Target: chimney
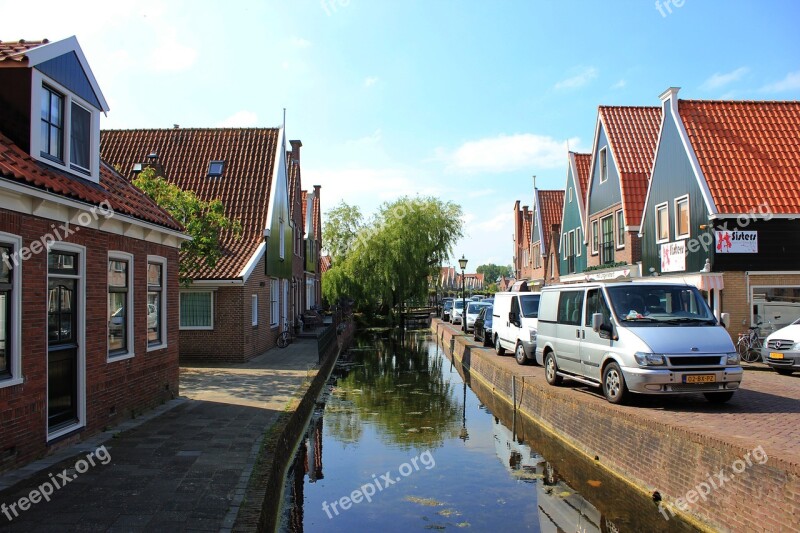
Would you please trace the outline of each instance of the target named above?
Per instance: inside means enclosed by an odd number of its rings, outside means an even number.
[[[299,140],[289,140],[290,144],[292,148],[291,152],[291,160],[300,163],[300,149],[302,146],[302,142]]]

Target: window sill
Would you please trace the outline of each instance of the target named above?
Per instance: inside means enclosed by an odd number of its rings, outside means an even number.
[[[130,359],[135,356],[135,352],[126,352],[128,353],[112,354],[107,355],[107,363],[111,363]]]
[[[196,327],[179,327],[179,331],[213,331],[214,327],[203,326],[200,326]]]
[[[167,348],[168,344],[166,343],[160,343],[162,344],[154,345],[148,345],[147,350],[147,352],[155,351]]]
[[[82,429],[86,426],[84,423],[80,421],[65,427],[59,429],[52,433],[48,433],[47,438],[47,443],[50,444],[55,440]]]
[[[0,389],[13,386],[20,385],[24,383],[24,378],[20,377],[14,378],[3,378],[0,382]]]

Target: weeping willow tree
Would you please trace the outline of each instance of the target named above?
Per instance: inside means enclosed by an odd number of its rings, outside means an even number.
[[[440,267],[452,253],[452,247],[462,235],[462,210],[458,205],[431,197],[403,197],[393,202],[382,204],[373,218],[367,223],[349,220],[348,225],[356,229],[344,243],[339,242],[339,258],[323,277],[323,294],[330,303],[341,298],[353,298],[358,308],[367,309],[383,304],[399,312],[406,305],[422,304],[427,301],[429,278],[438,276]],[[329,223],[335,225],[339,223],[334,217]],[[339,209],[352,215],[353,210]]]

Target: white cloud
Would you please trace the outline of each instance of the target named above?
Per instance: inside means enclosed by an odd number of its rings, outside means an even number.
[[[627,84],[626,80],[622,79],[619,80],[619,81],[614,84],[611,88],[614,89],[620,89],[624,88]]]
[[[747,67],[740,67],[728,73],[715,73],[703,82],[700,86],[701,89],[706,90],[716,90],[740,79],[750,71]]]
[[[573,89],[581,87],[585,85],[598,76],[598,70],[594,67],[586,67],[576,71],[576,74],[569,78],[560,81],[555,84],[554,88],[558,90],[565,89]]]
[[[437,149],[437,159],[445,161],[448,171],[473,173],[482,172],[509,172],[525,169],[532,170],[538,168],[556,168],[567,165],[567,141],[561,141],[548,136],[532,134],[516,134],[509,136],[504,135],[466,142],[450,154],[443,149]],[[571,149],[579,150],[580,140],[572,137],[568,142]]]
[[[768,84],[761,88],[761,92],[782,92],[796,90],[800,90],[800,71],[788,73],[784,79],[779,81]]]
[[[511,209],[505,209],[505,211],[496,215],[488,220],[484,220],[474,225],[476,229],[492,233],[500,231],[504,229],[513,229],[512,222],[513,224],[513,213]]]
[[[375,85],[379,81],[379,77],[372,76],[370,77],[365,78],[364,83],[364,87],[369,88]]]
[[[254,112],[242,110],[237,112],[218,123],[216,127],[254,127],[258,125],[258,117]]]
[[[309,40],[302,38],[296,37],[291,39],[291,45],[297,48],[308,48],[312,46],[312,44]]]

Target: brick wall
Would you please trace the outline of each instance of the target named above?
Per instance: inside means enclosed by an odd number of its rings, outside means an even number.
[[[747,277],[746,272],[723,272],[724,288],[722,292],[722,311],[730,314],[730,325],[729,332],[735,342],[739,334],[747,332],[752,320],[751,313],[751,303],[749,299]],[[800,287],[800,274],[760,274],[749,276],[749,286],[789,286]]]
[[[628,481],[645,494],[658,490],[665,503],[674,503],[676,498],[683,498],[701,482],[745,456],[751,450],[659,422],[610,404],[583,402],[546,384],[541,377],[514,373],[502,366],[493,352],[470,344],[467,338],[435,318],[430,327],[445,347],[451,347],[454,359],[465,366],[470,380],[479,380],[497,396],[512,402],[512,376],[516,375],[516,396],[513,401],[521,411],[581,453]],[[739,531],[800,530],[800,466],[770,456],[765,464],[753,464],[727,481],[723,490],[712,491],[707,501],[691,507],[690,519],[710,524],[716,529]],[[753,505],[742,502],[758,502]]]
[[[47,376],[47,253],[39,253],[22,262],[22,364],[23,384],[0,389],[0,472],[41,457],[52,450],[70,443],[178,395],[178,257],[176,249],[82,227],[63,241],[86,246],[85,312],[85,335],[86,415],[85,427],[68,438],[47,445],[47,405],[46,398]],[[134,310],[146,310],[146,272],[148,255],[157,255],[167,258],[167,348],[147,352],[146,312],[134,312],[133,358],[107,362],[107,279],[109,250],[126,252],[134,255],[133,286]],[[52,230],[52,224],[61,225],[54,221],[0,209],[0,230],[23,237],[23,247]]]

